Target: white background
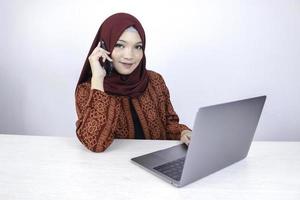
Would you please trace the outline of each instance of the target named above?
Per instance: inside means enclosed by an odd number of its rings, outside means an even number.
[[[300,0],[251,0],[245,1],[231,0],[223,1],[219,0],[153,1],[128,0],[124,1],[114,0],[105,1],[67,0],[63,1],[55,0],[40,1],[36,0],[0,0],[0,6],[0,115],[0,133],[46,135],[74,136],[76,116],[74,98],[74,91],[84,62],[97,30],[105,18],[117,12],[127,12],[136,16],[142,23],[146,32],[146,46],[147,68],[162,74],[170,90],[173,104],[182,122],[192,127],[195,114],[198,107],[266,94],[268,98],[256,134],[255,140],[300,140],[300,125],[299,121],[300,111],[300,79]]]

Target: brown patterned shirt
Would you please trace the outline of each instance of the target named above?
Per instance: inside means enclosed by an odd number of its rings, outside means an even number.
[[[76,124],[76,134],[82,144],[92,151],[97,152],[102,152],[111,144],[114,138],[123,138],[134,139],[134,126],[130,109],[129,99],[125,96],[121,96],[109,95],[102,91],[91,88],[89,81],[81,84],[77,87],[75,96],[76,100],[76,109],[78,117]],[[186,126],[179,123],[179,119],[172,106],[168,89],[161,75],[155,72],[148,70],[149,78],[149,82],[144,94],[136,98],[132,98],[132,103],[138,116],[146,139],[163,139],[179,140],[180,138],[181,131],[186,130],[191,130]]]

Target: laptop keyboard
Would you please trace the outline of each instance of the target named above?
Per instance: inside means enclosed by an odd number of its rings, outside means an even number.
[[[160,172],[177,181],[179,181],[181,178],[182,173],[183,169],[183,166],[185,161],[185,157],[178,159],[164,164],[156,167],[154,167],[154,169]]]

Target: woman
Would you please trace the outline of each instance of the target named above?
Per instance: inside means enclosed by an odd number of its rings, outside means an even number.
[[[105,20],[98,31],[91,47],[80,76],[75,93],[76,103],[76,109],[78,117],[76,124],[76,134],[80,141],[90,150],[96,152],[102,152],[111,144],[114,138],[149,139],[168,139],[177,140],[181,139],[184,143],[188,144],[190,139],[190,129],[186,126],[179,123],[179,119],[172,106],[168,90],[162,77],[157,73],[146,69],[145,44],[145,34],[142,26],[138,20],[133,16],[125,13],[118,13],[111,16]],[[107,62],[111,62],[112,66],[108,66]]]

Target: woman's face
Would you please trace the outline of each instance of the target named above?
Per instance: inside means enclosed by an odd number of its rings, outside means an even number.
[[[131,28],[128,29],[130,30],[127,29],[123,32],[113,49],[111,56],[113,60],[113,65],[117,72],[123,75],[127,75],[130,74],[136,69],[140,62],[143,56],[143,50],[142,41],[139,34],[135,29]]]

